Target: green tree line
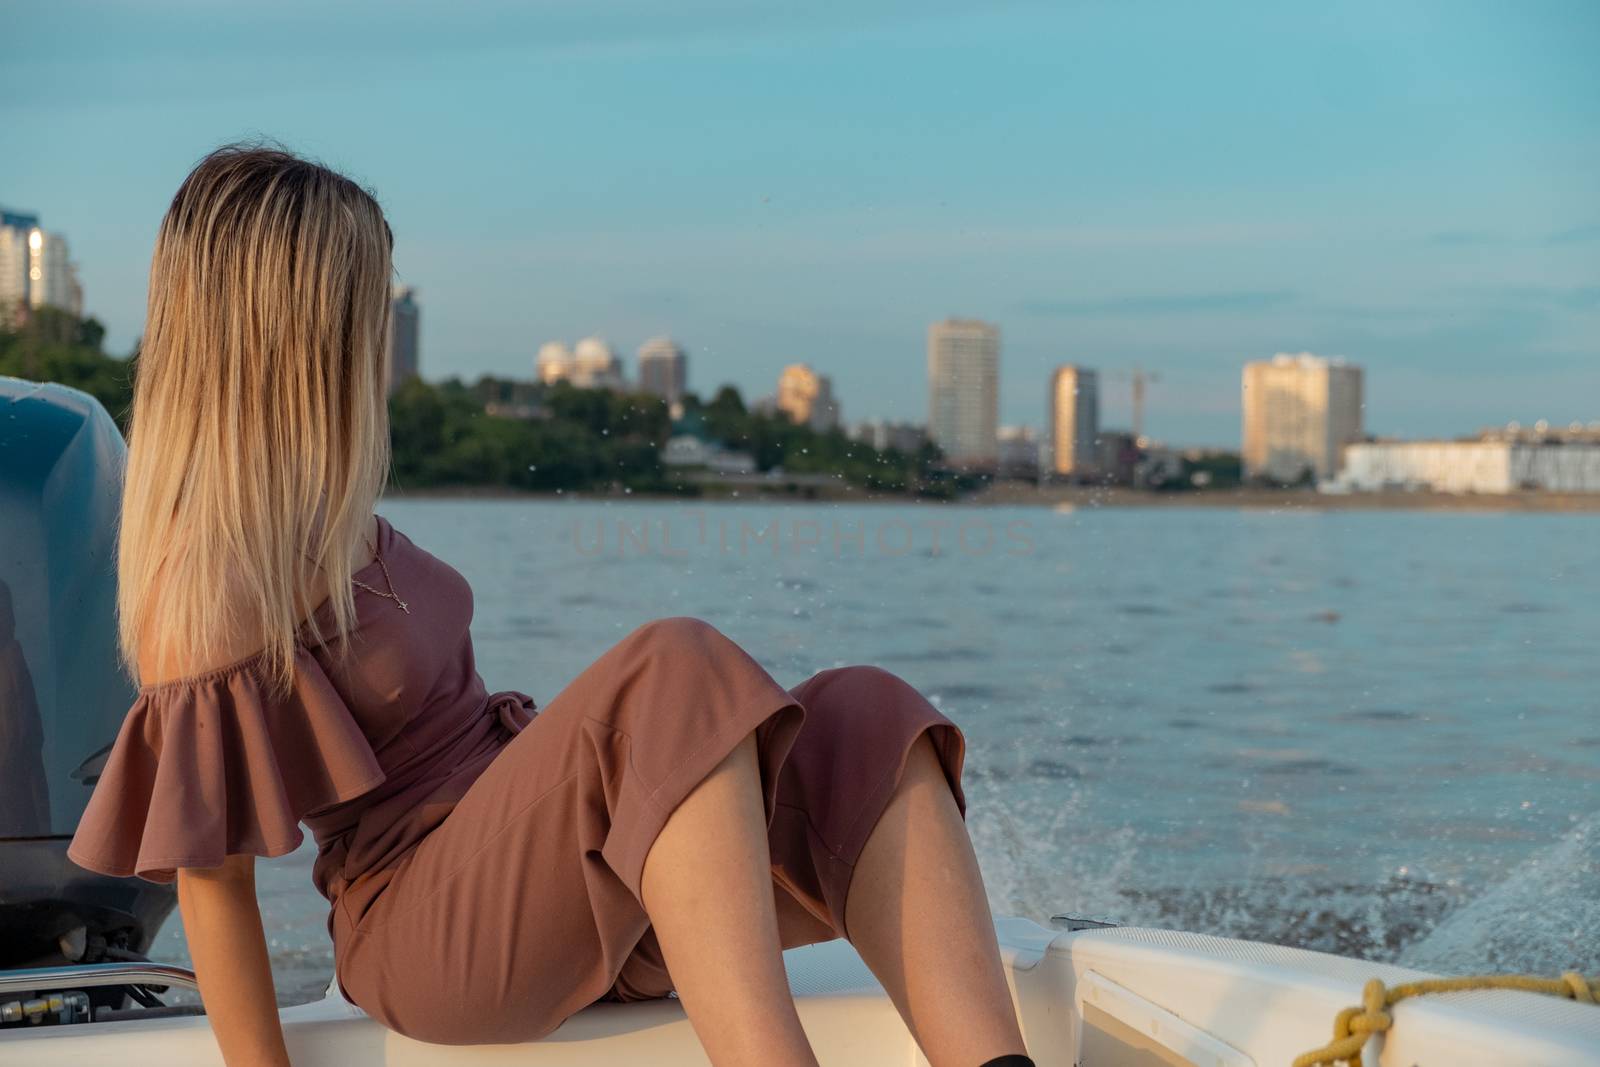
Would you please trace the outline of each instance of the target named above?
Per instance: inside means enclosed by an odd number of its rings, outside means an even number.
[[[549,386],[485,377],[470,385],[454,379],[435,385],[413,378],[391,396],[392,483],[396,488],[497,487],[537,491],[621,491],[691,495],[702,491],[701,483],[661,462],[661,453],[674,427],[666,404],[654,396],[556,384]],[[728,448],[751,453],[759,471],[835,475],[841,483],[869,492],[950,497],[969,487],[966,480],[938,469],[939,452],[930,445],[913,454],[876,450],[835,430],[821,433],[778,414],[749,410],[735,387],[723,386],[707,402],[692,394],[684,400],[684,419]],[[0,330],[0,375],[65,384],[93,395],[127,431],[137,350],[125,359],[103,352],[104,328],[95,318],[82,319],[55,308],[38,308],[16,327]],[[487,414],[490,404],[515,414]]]

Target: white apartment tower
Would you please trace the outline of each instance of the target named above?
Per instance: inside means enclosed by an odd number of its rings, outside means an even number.
[[[668,337],[662,336],[647,340],[638,350],[639,387],[642,392],[659,397],[671,405],[678,403],[686,392],[687,376],[687,359],[685,351]]]
[[[625,383],[624,369],[620,358],[606,341],[596,335],[580,340],[573,350],[573,383],[579,387],[621,389]]]
[[[1076,478],[1089,477],[1096,473],[1099,444],[1099,399],[1097,374],[1094,370],[1073,365],[1062,365],[1052,373],[1047,416],[1048,436],[1048,472],[1059,477]]]
[[[32,225],[13,225],[12,220],[19,217],[8,214],[0,217],[0,326],[10,325],[29,304],[29,234],[36,228]]]
[[[8,324],[25,314],[28,309],[51,306],[81,317],[83,310],[83,294],[76,266],[71,260],[66,238],[41,229],[35,216],[0,209],[0,324]]]
[[[536,379],[546,385],[571,378],[574,368],[574,356],[568,344],[563,341],[552,341],[544,343],[539,349],[535,361]]]
[[[994,468],[998,458],[998,381],[1000,336],[999,327],[982,321],[950,318],[930,326],[928,335],[929,435],[953,465],[974,468]]]
[[[83,304],[82,291],[75,264],[70,261],[68,247],[65,237],[35,228],[28,236],[29,258],[30,307],[37,308],[47,306],[65,310],[81,317]]]
[[[1361,368],[1336,359],[1325,359],[1309,353],[1279,354],[1268,360],[1250,362],[1244,366],[1242,386],[1243,428],[1242,462],[1244,476],[1288,483],[1310,476],[1318,481],[1335,477],[1342,467],[1344,448],[1363,436],[1363,377]]]

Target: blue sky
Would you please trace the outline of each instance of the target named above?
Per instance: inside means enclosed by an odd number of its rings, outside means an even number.
[[[1041,424],[1048,371],[1059,362],[1155,371],[1146,429],[1174,443],[1237,443],[1239,364],[1283,350],[1341,355],[1367,367],[1369,430],[1400,435],[1452,434],[1511,419],[1600,419],[1600,3],[1164,4],[614,2],[310,4],[0,2],[6,32],[0,86],[0,204],[34,211],[71,240],[90,304],[123,352],[140,332],[150,249],[164,205],[200,154],[230,139],[268,135],[374,187],[397,233],[396,270],[421,291],[424,376],[528,375],[539,342],[601,333],[629,355],[646,336],[668,331],[691,350],[691,386],[705,392],[730,379],[751,396],[770,391],[783,364],[804,359],[833,376],[848,416],[925,417],[925,326],[948,313],[988,318],[1003,328],[1002,421]],[[1128,422],[1128,388],[1113,379],[1102,401],[1110,423]]]

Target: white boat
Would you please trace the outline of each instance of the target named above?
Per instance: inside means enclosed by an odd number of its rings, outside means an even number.
[[[1002,918],[995,925],[1029,1053],[1041,1067],[1278,1067],[1327,1042],[1336,1013],[1360,1002],[1364,984],[1375,977],[1390,985],[1427,977],[1417,971],[1284,947],[1171,931],[1135,928],[1048,929],[1026,919]],[[678,1000],[589,1006],[541,1041],[518,1045],[458,1047],[424,1044],[387,1031],[331,989],[322,1000],[281,1010],[283,1026],[296,1067],[588,1067],[605,1064],[698,1065],[708,1062]],[[1426,995],[1396,1005],[1389,1033],[1374,1038],[1365,1063],[1396,1067],[1600,1067],[1600,1007],[1533,993],[1485,991]],[[837,941],[788,951],[786,965],[802,1022],[823,1065],[927,1065],[887,996],[847,942]],[[205,1017],[190,1015],[0,1030],[0,1064],[39,1067],[114,1063],[120,1067],[207,1067],[222,1063]]]

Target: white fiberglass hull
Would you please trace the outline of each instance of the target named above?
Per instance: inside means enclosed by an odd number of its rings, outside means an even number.
[[[1021,919],[999,919],[996,924],[1030,1055],[1043,1067],[1160,1067],[1190,1064],[1211,1067],[1279,1066],[1327,1040],[1337,1011],[1359,1002],[1362,985],[1373,976],[1391,984],[1422,977],[1419,972],[1293,949],[1176,932],[1129,927],[1061,933]],[[591,1006],[541,1042],[512,1046],[446,1047],[419,1043],[388,1032],[334,994],[320,1002],[284,1009],[282,1019],[296,1067],[409,1067],[413,1065],[567,1067],[608,1064],[699,1065],[708,1061],[676,1000]],[[1526,993],[1476,992],[1428,996],[1400,1003],[1377,1062],[1386,1067],[1600,1067],[1600,1007]],[[824,1065],[926,1065],[890,1002],[847,943],[834,942],[790,951],[786,958],[802,1021]],[[0,1031],[0,1064],[41,1067],[106,1063],[124,1067],[198,1067],[222,1063],[204,1017],[173,1018]]]

